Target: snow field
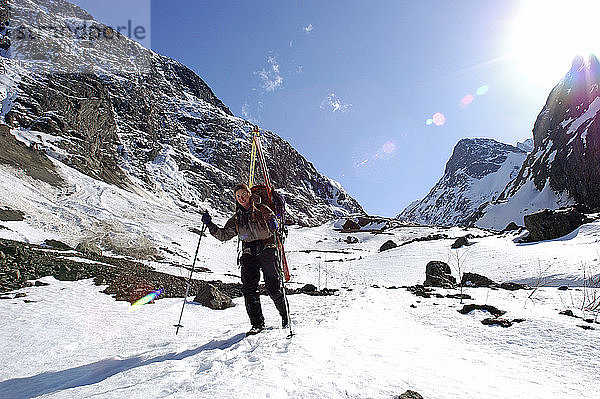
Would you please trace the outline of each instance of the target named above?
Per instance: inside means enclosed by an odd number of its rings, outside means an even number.
[[[334,297],[289,296],[296,337],[285,339],[287,332],[278,328],[279,318],[270,300],[263,296],[262,301],[269,329],[256,336],[245,338],[243,333],[248,326],[242,299],[235,299],[236,307],[223,311],[213,311],[192,303],[187,303],[182,323],[185,327],[175,337],[175,327],[183,301],[174,299],[162,299],[153,304],[135,308],[100,293],[90,280],[71,283],[57,281],[50,277],[42,279],[50,286],[24,289],[32,303],[24,303],[21,299],[1,301],[2,335],[12,338],[4,342],[0,357],[0,397],[24,398],[41,396],[49,398],[92,397],[170,397],[336,398],[340,397],[363,398],[390,397],[412,388],[428,398],[595,397],[589,378],[600,371],[598,363],[600,336],[597,331],[585,331],[577,327],[583,321],[558,315],[556,288],[541,288],[535,302],[527,301],[528,291],[513,292],[466,288],[479,304],[488,303],[507,311],[505,318],[526,318],[509,329],[483,326],[479,321],[490,315],[479,310],[464,316],[455,311],[463,306],[455,299],[422,299],[402,290],[363,288],[342,292]]]

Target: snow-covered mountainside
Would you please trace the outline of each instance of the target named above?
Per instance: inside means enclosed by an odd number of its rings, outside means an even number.
[[[2,130],[18,139],[13,156],[1,158],[2,163],[21,169],[23,162],[18,158],[28,151],[43,151],[50,157],[93,178],[136,193],[165,198],[181,209],[202,210],[207,206],[223,214],[233,211],[232,186],[248,179],[252,124],[242,119],[235,117],[198,76],[183,65],[149,50],[94,20],[87,12],[63,0],[21,0],[0,3],[0,52],[3,72],[0,76],[1,121],[7,125]],[[291,221],[304,225],[318,225],[336,216],[363,211],[359,204],[336,182],[321,174],[283,139],[268,131],[261,131],[263,144],[274,185],[285,193]],[[44,174],[28,174],[57,176],[57,168],[48,167]],[[70,186],[58,176],[54,183]]]
[[[477,226],[496,229],[502,229],[511,221],[523,226],[523,216],[544,208],[557,208],[574,203],[582,204],[592,209],[600,208],[600,92],[598,86],[600,82],[600,65],[596,57],[592,55],[586,62],[580,57],[576,58],[571,69],[551,92],[545,105],[539,115],[533,128],[534,149],[528,156],[517,176],[505,189],[496,202],[489,204],[481,209]]]
[[[492,139],[476,138],[460,140],[456,145],[451,156],[446,165],[444,175],[423,199],[412,203],[397,216],[401,220],[427,225],[463,225],[482,203],[496,199],[508,182],[514,178],[526,157],[526,152],[516,147],[498,142]]]

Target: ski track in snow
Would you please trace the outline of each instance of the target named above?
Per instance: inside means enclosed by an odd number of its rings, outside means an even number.
[[[581,316],[591,317],[579,311],[583,290],[557,291],[556,285],[582,286],[583,267],[600,274],[600,221],[585,225],[562,239],[524,245],[515,243],[516,234],[492,235],[480,229],[409,227],[394,229],[385,234],[336,232],[334,222],[315,228],[291,227],[286,246],[295,288],[307,283],[341,289],[337,295],[327,297],[289,296],[295,337],[288,340],[269,297],[261,297],[268,329],[259,335],[245,338],[243,334],[249,327],[242,299],[237,297],[233,308],[217,312],[189,302],[186,306],[179,335],[174,334],[183,300],[163,299],[138,308],[112,299],[90,280],[67,283],[44,277],[49,286],[24,288],[25,298],[0,300],[0,398],[190,398],[390,398],[412,388],[427,398],[595,398],[600,354],[600,330],[582,330],[585,321],[557,314],[567,308]],[[74,244],[90,226],[118,220],[117,233],[143,234],[158,246],[170,247],[175,253],[168,260],[189,266],[198,237],[186,228],[200,225],[198,214],[183,214],[167,203],[150,197],[144,198],[91,180],[66,167],[60,167],[69,182],[69,195],[61,195],[3,167],[0,172],[7,185],[0,185],[0,199],[10,207],[24,211],[28,218],[21,222],[1,222],[0,237],[41,243],[48,237]],[[423,283],[425,264],[432,260],[448,261],[457,275],[450,246],[456,238],[470,233],[482,237],[469,239],[474,245],[456,251],[464,256],[461,270],[483,274],[497,281],[534,281],[543,276],[543,286],[528,298],[531,292],[465,288],[474,299],[465,303],[489,304],[506,311],[505,319],[525,318],[508,329],[481,325],[481,319],[490,316],[481,310],[459,315],[462,306],[457,299],[419,298],[402,289],[385,288]],[[194,274],[198,278],[239,282],[235,240],[223,244],[209,236],[203,239],[197,264],[212,271]],[[448,239],[412,243],[379,253],[379,248],[388,238],[400,243],[434,234],[447,234]],[[159,270],[187,277],[188,272],[167,263],[147,262]],[[343,242],[349,234],[360,241],[354,244]],[[457,292],[439,289],[442,294]]]

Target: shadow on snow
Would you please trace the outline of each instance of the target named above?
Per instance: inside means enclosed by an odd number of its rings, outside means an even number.
[[[171,353],[151,358],[144,358],[139,356],[123,359],[110,358],[86,365],[60,371],[44,373],[29,377],[11,379],[0,382],[0,397],[17,399],[34,397],[59,391],[98,383],[112,376],[125,371],[155,363],[172,360],[181,360],[205,351],[217,349],[227,349],[244,339],[245,334],[238,334],[226,340],[212,341],[197,348],[177,353]]]

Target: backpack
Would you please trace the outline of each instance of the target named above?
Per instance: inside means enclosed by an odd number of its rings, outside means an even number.
[[[254,185],[251,189],[252,194],[258,195],[261,199],[261,203],[267,206],[272,210],[281,226],[285,226],[285,200],[284,196],[273,189],[271,191],[271,201],[268,197],[267,187],[264,185]]]

